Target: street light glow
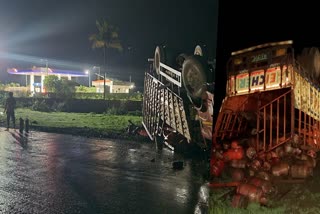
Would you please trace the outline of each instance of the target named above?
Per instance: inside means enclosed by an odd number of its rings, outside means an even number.
[[[89,75],[88,76],[89,82],[88,86],[91,87],[91,71],[92,70],[89,69],[85,70],[85,74]],[[99,70],[99,75],[100,77],[100,67],[98,66],[92,66],[93,72],[96,68],[97,69]]]
[[[90,70],[86,69],[88,70],[85,70],[85,74],[89,75],[88,76],[88,82],[89,80],[88,84],[88,87],[91,87],[91,77],[90,73],[91,75]]]
[[[33,64],[46,63],[50,62],[50,66],[63,67],[69,68],[72,69],[84,69],[82,68],[89,66],[87,65],[82,63],[69,61],[60,60],[52,58],[47,58],[47,59],[36,56],[26,55],[18,54],[14,53],[4,52],[0,51],[0,58],[17,61],[22,62],[32,63]]]

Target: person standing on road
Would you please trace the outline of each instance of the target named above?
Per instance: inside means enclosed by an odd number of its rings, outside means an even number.
[[[9,130],[10,123],[10,119],[12,120],[13,124],[13,128],[15,128],[15,110],[14,112],[16,105],[16,101],[14,97],[13,96],[13,92],[9,92],[9,96],[6,100],[5,102],[4,111],[7,115],[7,129],[5,130]]]

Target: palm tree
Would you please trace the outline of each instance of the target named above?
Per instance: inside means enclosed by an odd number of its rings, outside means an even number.
[[[122,46],[119,39],[118,28],[114,27],[114,26],[109,24],[106,20],[102,19],[101,21],[96,20],[96,26],[98,30],[98,32],[89,36],[89,41],[92,42],[92,47],[93,49],[97,48],[101,48],[103,49],[104,63],[104,67],[106,64],[106,54],[107,48],[111,48],[116,49],[120,51],[122,51]]]

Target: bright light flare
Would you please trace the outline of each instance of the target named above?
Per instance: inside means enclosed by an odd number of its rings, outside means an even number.
[[[43,64],[43,57],[32,56],[19,54],[11,53],[0,52],[0,58],[11,60],[15,61],[24,62],[37,65],[42,64]],[[88,65],[87,64],[74,62],[61,60],[49,58],[50,59],[47,59],[48,64],[52,67],[56,67],[73,68],[81,69],[81,71],[84,67],[88,67]]]
[[[71,33],[77,30],[77,29],[81,29],[82,25],[86,20],[86,16],[79,14],[75,8],[78,5],[73,4],[67,5],[66,3],[64,7],[59,7],[59,10],[54,11],[48,8],[49,9],[47,15],[40,18],[33,22],[26,22],[17,32],[10,36],[10,38],[7,42],[10,46],[12,45],[16,46],[19,45],[23,45],[32,42],[36,42],[43,39],[54,36],[64,34],[67,32]],[[70,14],[68,18],[66,18],[66,14]]]

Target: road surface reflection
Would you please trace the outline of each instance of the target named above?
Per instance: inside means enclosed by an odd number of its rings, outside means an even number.
[[[205,171],[203,163],[186,159],[167,150],[157,152],[153,144],[115,140],[108,140],[92,139],[67,135],[38,132],[32,132],[27,136],[20,136],[18,132],[13,130],[7,131],[0,129],[0,213],[7,213],[127,213],[203,213],[201,206],[206,202],[206,190],[203,185],[204,181],[202,177]],[[184,160],[184,170],[172,170],[172,164],[173,160]]]

